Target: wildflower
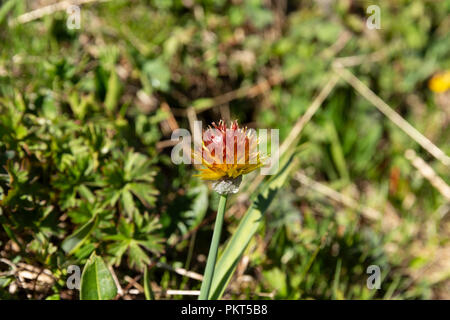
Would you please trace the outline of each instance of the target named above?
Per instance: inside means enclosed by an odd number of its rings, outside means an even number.
[[[446,91],[450,89],[450,70],[447,71],[438,73],[431,78],[428,85],[429,85],[430,90],[431,90],[437,93],[441,93]]]
[[[197,176],[204,180],[213,180],[213,189],[220,194],[236,193],[242,180],[242,175],[246,174],[262,166],[261,158],[258,150],[258,141],[255,131],[244,128],[239,128],[237,121],[232,122],[229,129],[221,119],[218,125],[213,122],[211,126],[203,133],[201,148],[194,151],[193,157],[201,160],[203,168],[199,169],[200,173]]]

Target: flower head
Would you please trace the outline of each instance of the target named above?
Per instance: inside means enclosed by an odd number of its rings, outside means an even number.
[[[222,120],[218,125],[214,123],[203,132],[201,148],[194,150],[193,157],[201,160],[203,168],[199,169],[200,173],[197,175],[204,180],[216,180],[215,186],[220,185],[225,189],[226,193],[233,193],[238,191],[233,187],[236,183],[241,181],[241,176],[263,166],[258,149],[258,141],[255,130],[249,130],[246,128],[239,128],[237,121],[232,122],[229,128]]]
[[[431,78],[429,82],[429,88],[433,91],[437,93],[441,93],[446,91],[450,89],[450,70],[448,71],[438,73]]]

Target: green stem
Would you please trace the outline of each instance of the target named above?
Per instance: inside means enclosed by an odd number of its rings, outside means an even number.
[[[213,234],[212,240],[207,260],[207,262],[203,280],[200,291],[199,300],[208,300],[210,290],[215,267],[218,249],[224,218],[225,209],[226,205],[227,195],[221,195],[218,208]]]

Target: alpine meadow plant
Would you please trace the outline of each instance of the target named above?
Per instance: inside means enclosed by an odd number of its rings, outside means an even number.
[[[200,300],[208,299],[213,278],[221,232],[223,225],[227,198],[229,194],[237,193],[242,180],[243,175],[255,170],[263,165],[258,150],[258,140],[254,132],[246,129],[248,128],[239,128],[237,121],[234,121],[228,129],[226,125],[222,120],[218,125],[215,123],[203,134],[201,147],[194,150],[193,155],[194,159],[200,159],[203,167],[198,175],[201,179],[213,181],[213,190],[217,192],[220,196],[216,219],[205,271],[199,297]]]
[[[450,140],[450,64],[449,1],[379,1],[381,29],[367,30],[369,1],[289,1],[287,6],[275,1],[79,1],[82,17],[80,29],[70,29],[66,22],[71,15],[53,1],[0,0],[0,175],[0,299],[189,299],[201,288],[200,299],[450,299],[448,263],[450,228],[448,196]],[[367,287],[368,266],[380,266],[382,279],[379,291]],[[200,123],[216,121],[209,129]]]

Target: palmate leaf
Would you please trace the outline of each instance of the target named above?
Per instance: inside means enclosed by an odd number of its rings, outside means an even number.
[[[145,240],[135,240],[137,241],[135,242],[144,247],[149,251],[157,253],[162,251],[163,249],[163,247],[161,243],[162,239],[156,236],[148,235]]]
[[[248,244],[258,228],[263,218],[265,212],[275,197],[278,191],[285,183],[290,173],[297,164],[295,160],[293,150],[288,154],[286,154],[278,172],[263,186],[262,190],[255,195],[251,205],[225,248],[216,265],[209,298],[215,300],[220,299],[228,284],[236,268],[239,261],[246,249]]]
[[[156,197],[155,197],[158,193],[157,189],[149,188],[148,184],[139,182],[134,182],[129,184],[129,189],[146,207],[150,207],[151,206],[155,203]]]
[[[159,223],[159,219],[150,219],[147,214],[143,216],[145,217],[144,218],[139,224],[137,223],[138,229],[139,227],[139,232],[148,236],[161,228],[161,224]]]
[[[64,209],[76,206],[78,195],[90,202],[94,202],[95,197],[92,191],[90,190],[89,185],[95,183],[95,179],[98,177],[94,170],[94,163],[91,156],[86,152],[86,148],[78,149],[73,146],[71,152],[72,153],[64,153],[61,157],[61,162],[66,162],[62,169],[61,174],[57,176],[53,182],[53,184],[60,192],[59,196],[60,206]]]
[[[103,239],[115,241],[108,246],[108,252],[114,256],[113,261],[115,265],[119,265],[124,254],[128,251],[129,263],[129,267],[143,270],[150,261],[150,258],[144,249],[145,249],[155,254],[158,254],[163,251],[162,243],[163,239],[157,235],[151,233],[155,232],[160,226],[156,220],[149,220],[148,216],[145,215],[141,225],[134,222],[129,222],[125,219],[121,218],[117,229],[119,233],[103,237],[105,238]]]
[[[111,237],[111,238],[107,240],[117,240],[117,241],[109,245],[107,250],[109,254],[113,256],[112,261],[112,262],[115,266],[119,266],[121,262],[122,257],[126,252],[128,248],[128,242],[124,240],[127,240],[125,239],[115,239]]]
[[[88,260],[83,270],[81,278],[80,295],[80,300],[112,300],[117,294],[117,288],[110,272],[102,259],[98,256],[94,252]]]
[[[139,270],[144,270],[145,266],[149,264],[150,260],[148,256],[145,252],[145,251],[141,249],[139,245],[136,241],[133,240],[129,243],[128,247],[128,251],[130,267],[134,269],[134,267]]]
[[[86,223],[94,217],[99,215],[99,219],[103,224],[107,223],[111,223],[114,221],[111,221],[114,215],[114,210],[107,209],[104,204],[97,202],[90,202],[82,200],[77,202],[78,206],[74,208],[67,212],[68,215],[73,223],[78,225]]]
[[[152,169],[148,158],[140,153],[128,152],[125,156],[123,167],[116,161],[109,163],[104,169],[105,180],[100,184],[104,187],[101,192],[104,197],[106,202],[113,207],[119,201],[124,211],[131,218],[137,206],[135,197],[146,207],[152,206],[156,200],[155,196],[159,192],[153,187],[153,182],[155,173]]]
[[[110,227],[113,225],[112,216],[113,218],[113,211],[107,209],[98,202],[91,203],[91,202],[84,201],[77,207],[68,212],[69,217],[73,223],[81,225],[69,236],[62,242],[61,248],[69,255],[74,253],[78,256],[83,254],[79,249],[96,229]],[[84,250],[88,250],[90,254],[89,248],[84,248]]]
[[[135,205],[134,200],[132,195],[129,191],[128,189],[123,189],[121,192],[121,202],[122,206],[127,214],[129,215],[127,216],[132,216],[133,213],[135,209]]]

